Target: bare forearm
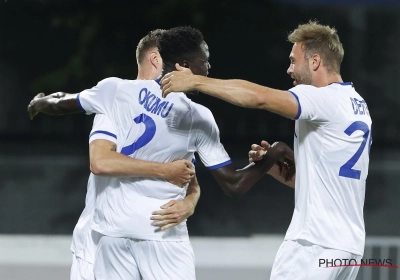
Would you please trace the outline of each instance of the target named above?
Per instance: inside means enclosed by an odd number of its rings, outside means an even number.
[[[188,187],[187,192],[187,194],[184,200],[184,202],[189,204],[191,208],[190,216],[191,215],[192,215],[200,197],[200,193],[201,193],[199,184],[198,184],[196,176],[192,179],[192,180]]]
[[[279,166],[275,164],[275,165],[266,173],[270,175],[278,181],[292,188],[295,188],[295,175],[290,179],[292,180],[286,181],[284,176],[280,173]]]
[[[107,154],[103,154],[100,156],[95,157],[91,157],[91,162],[90,167],[92,172],[96,175],[104,176],[121,177],[152,177],[163,178],[165,177],[164,168],[164,163],[152,162],[139,160],[131,158],[113,151],[109,151]]]
[[[264,159],[247,168],[240,170],[234,170],[231,165],[212,171],[212,173],[221,187],[227,195],[235,197],[241,196],[245,194],[269,169],[273,166],[276,160],[272,158],[264,158]]]
[[[231,177],[233,181],[227,183],[225,188],[231,196],[242,196],[262,178],[266,172],[273,164],[272,160],[271,162],[265,164],[261,163],[258,163],[252,166],[245,170],[237,170],[235,173],[236,176]]]
[[[36,99],[32,105],[34,110],[45,114],[54,115],[62,115],[72,113],[76,113],[83,112],[79,105],[77,98],[77,94],[69,94],[61,92],[58,92],[45,97]]]
[[[235,171],[231,165],[226,166],[212,171],[212,173],[223,189],[225,193],[231,196],[240,196],[247,192],[254,184],[278,162],[281,162],[289,154],[293,153],[289,146],[281,142],[275,142],[269,149],[267,154],[259,161],[243,168]]]
[[[197,75],[193,76],[194,89],[215,97],[222,99],[235,105],[251,108],[260,108],[260,103],[257,99],[258,93],[262,87],[252,83],[242,80],[233,79],[231,80],[224,80],[214,79]]]
[[[228,80],[221,80],[195,75],[193,78],[194,89],[215,97],[219,98],[235,105],[248,108],[264,109],[292,119],[297,115],[297,102],[291,94],[285,91],[278,90],[253,83],[243,80],[236,79]]]

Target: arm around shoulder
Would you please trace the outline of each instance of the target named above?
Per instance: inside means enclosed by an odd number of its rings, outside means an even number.
[[[195,89],[210,95],[224,100],[235,105],[248,108],[263,109],[283,116],[288,118],[293,119],[297,116],[299,108],[298,101],[290,92],[271,88],[263,86],[243,80],[234,79],[232,80],[222,80],[199,76],[194,77],[194,85]]]

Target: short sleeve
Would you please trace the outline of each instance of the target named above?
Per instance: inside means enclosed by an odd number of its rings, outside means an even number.
[[[117,144],[117,131],[115,127],[115,126],[107,115],[103,114],[97,114],[94,120],[92,129],[89,136],[89,144],[93,141],[98,139],[107,140]]]
[[[299,106],[298,113],[295,119],[300,119],[318,122],[327,122],[336,113],[332,98],[332,94],[330,94],[322,88],[318,88],[313,86],[307,85],[299,85],[292,88],[288,91],[298,100]]]
[[[212,114],[210,110],[202,106],[199,106],[195,113],[192,131],[196,138],[196,146],[197,152],[201,160],[206,167],[210,170],[214,170],[223,167],[232,163],[230,158],[220,141],[219,129]]]
[[[90,89],[85,90],[79,93],[77,98],[78,102],[81,107],[88,115],[94,113],[109,114],[113,105],[117,89],[124,80],[117,78],[108,78],[101,81],[94,87]]]

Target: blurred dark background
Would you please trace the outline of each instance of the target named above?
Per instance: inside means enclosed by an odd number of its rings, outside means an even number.
[[[135,50],[138,41],[152,29],[161,28],[165,29],[180,25],[190,25],[202,31],[210,49],[211,76],[219,78],[241,78],[272,87],[286,89],[292,88],[292,82],[286,72],[291,44],[287,42],[287,34],[299,24],[314,19],[337,28],[345,50],[342,74],[344,80],[353,82],[357,90],[367,101],[373,121],[373,142],[364,213],[368,235],[400,235],[399,211],[400,151],[399,145],[400,129],[400,71],[400,0],[336,1],[311,0],[307,1],[226,1],[197,0],[75,1],[47,0],[35,1],[1,0],[0,10],[0,233],[70,234],[83,208],[89,170],[88,155],[88,138],[94,116],[79,114],[59,117],[40,115],[30,122],[26,110],[29,101],[39,92],[51,93],[56,91],[77,92],[95,85],[98,81],[111,76],[134,79],[137,73]],[[243,236],[266,233],[284,233],[289,225],[294,205],[294,191],[265,177],[242,198],[234,200],[225,196],[211,175],[198,160],[197,170],[202,193],[196,212],[188,221],[190,235],[207,236]],[[237,167],[247,165],[247,153],[251,145],[265,139],[271,142],[282,140],[292,145],[294,122],[263,111],[240,108],[200,94],[192,99],[210,108],[220,128],[222,141]]]

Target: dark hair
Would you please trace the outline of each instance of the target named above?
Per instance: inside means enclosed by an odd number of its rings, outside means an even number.
[[[165,31],[166,30],[161,29],[158,29],[151,31],[144,37],[140,40],[137,46],[136,51],[136,59],[139,66],[142,63],[145,56],[148,51],[150,50],[158,47],[158,41],[161,36]]]
[[[189,26],[183,26],[179,27],[172,28],[162,33],[161,37],[159,39],[158,44],[159,51],[164,63],[169,65],[181,62],[184,60],[189,60],[201,51],[200,44],[204,41],[202,33],[198,30]]]

